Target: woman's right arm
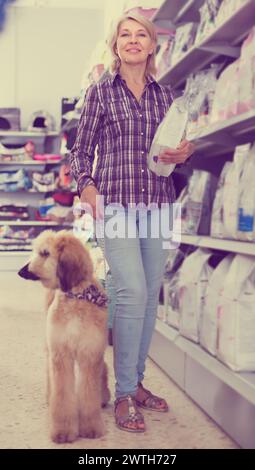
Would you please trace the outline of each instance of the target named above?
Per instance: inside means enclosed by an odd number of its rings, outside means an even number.
[[[92,175],[92,170],[95,152],[95,148],[98,142],[100,125],[103,110],[98,97],[96,85],[91,85],[87,90],[81,115],[78,126],[77,135],[74,145],[70,153],[70,162],[71,172],[77,183],[77,191],[82,202],[92,205],[93,215],[95,219],[96,199],[96,195],[99,194],[96,188]]]

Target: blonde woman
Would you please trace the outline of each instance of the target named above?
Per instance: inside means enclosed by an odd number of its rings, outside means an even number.
[[[167,255],[167,251],[163,246],[163,237],[160,232],[157,237],[151,235],[155,211],[162,218],[166,207],[175,200],[175,193],[171,177],[158,177],[147,168],[147,155],[157,127],[172,103],[171,90],[159,84],[155,79],[155,63],[156,33],[153,24],[145,18],[128,14],[119,19],[110,39],[109,44],[113,57],[111,75],[88,89],[78,128],[77,138],[71,153],[71,170],[77,182],[81,202],[88,204],[92,207],[94,219],[98,220],[103,215],[96,208],[96,199],[98,195],[104,196],[104,211],[109,213],[118,207],[123,209],[118,211],[115,220],[123,230],[124,235],[113,238],[105,234],[104,243],[106,257],[114,279],[116,290],[116,305],[113,328],[114,365],[116,381],[115,419],[119,429],[131,432],[145,432],[145,422],[139,407],[159,412],[168,412],[167,402],[143,387],[145,364],[155,324],[159,293]],[[184,140],[177,149],[167,149],[159,157],[163,163],[184,163],[194,150],[193,144]],[[98,154],[96,169],[92,177],[95,146]],[[145,237],[139,229],[145,227],[149,228]],[[140,212],[136,210],[138,204],[144,208]]]

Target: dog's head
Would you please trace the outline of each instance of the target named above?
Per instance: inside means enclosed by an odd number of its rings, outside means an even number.
[[[59,288],[65,292],[71,289],[82,281],[91,279],[93,275],[93,265],[88,251],[78,239],[72,234],[66,231],[54,232],[47,229],[34,240],[32,256],[28,264],[21,269],[18,274],[25,279],[40,280],[45,287],[53,289]]]

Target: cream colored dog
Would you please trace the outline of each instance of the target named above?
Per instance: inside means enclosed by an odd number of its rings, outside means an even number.
[[[61,443],[74,441],[78,436],[89,438],[101,437],[104,433],[104,426],[101,414],[101,406],[106,405],[110,398],[110,394],[107,384],[107,370],[104,361],[104,352],[106,347],[107,327],[107,313],[105,293],[99,282],[93,277],[93,266],[89,253],[79,240],[69,232],[65,231],[55,232],[47,230],[40,234],[35,241],[32,256],[30,262],[20,270],[19,275],[25,278],[41,281],[48,290],[47,299],[47,327],[46,331],[48,355],[48,395],[50,414],[51,437],[54,442]]]

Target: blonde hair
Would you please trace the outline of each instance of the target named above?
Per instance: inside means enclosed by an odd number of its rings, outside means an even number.
[[[151,39],[155,44],[155,48],[152,54],[149,55],[147,62],[145,73],[146,76],[150,75],[155,76],[156,74],[156,70],[155,59],[156,51],[157,37],[156,30],[153,23],[145,17],[138,15],[130,13],[126,13],[119,18],[115,23],[112,28],[107,43],[110,49],[111,54],[110,71],[114,72],[118,71],[121,63],[119,57],[116,52],[116,48],[117,40],[119,29],[122,23],[126,20],[130,19],[135,21],[139,23],[144,26],[148,33]]]

